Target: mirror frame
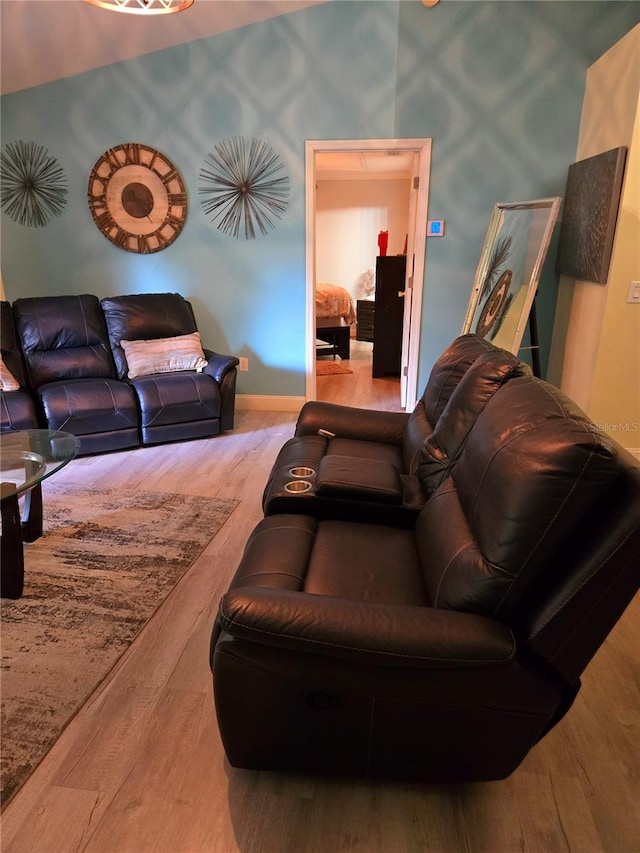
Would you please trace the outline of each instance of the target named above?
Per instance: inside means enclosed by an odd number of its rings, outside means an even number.
[[[495,204],[490,219],[486,237],[474,280],[462,333],[474,333],[515,354],[519,351],[561,204],[561,196],[530,201]]]

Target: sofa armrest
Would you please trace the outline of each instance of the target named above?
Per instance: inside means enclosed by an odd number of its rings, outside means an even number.
[[[390,412],[349,407],[318,401],[311,401],[304,404],[299,415],[295,431],[295,435],[324,434],[329,433],[331,437],[337,437],[380,442],[385,444],[402,445],[408,415],[403,412]]]
[[[328,657],[385,666],[428,669],[464,669],[508,664],[515,655],[515,639],[507,627],[489,618],[473,614],[425,607],[387,605],[288,590],[278,590],[261,587],[243,587],[230,590],[221,600],[219,612],[219,628],[235,639],[290,650],[299,650]]]
[[[234,356],[219,354],[207,349],[202,349],[207,360],[207,365],[202,371],[211,376],[220,384],[228,371],[236,367],[239,363],[239,359]]]
[[[317,496],[356,500],[363,500],[368,502],[390,504],[401,504],[403,497],[402,484],[398,470],[394,465],[381,461],[336,455],[328,455],[321,459],[318,468],[316,480],[316,492]]]

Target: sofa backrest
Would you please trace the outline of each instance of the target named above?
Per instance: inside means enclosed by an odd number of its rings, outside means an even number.
[[[421,400],[425,408],[425,414],[430,423],[435,425],[445,408],[451,395],[464,375],[477,358],[485,353],[502,351],[487,340],[472,334],[466,334],[458,337],[452,342],[436,361],[431,371]]]
[[[514,358],[510,353],[496,347],[488,341],[473,334],[468,334],[456,338],[436,361],[432,369],[424,392],[407,421],[403,446],[405,469],[410,474],[416,473],[421,460],[422,451],[425,441],[431,434],[449,402],[451,396],[468,370],[480,356],[490,354],[496,356],[499,364],[503,356]]]
[[[67,379],[92,378],[114,378],[115,371],[99,301],[95,295],[83,295],[21,298],[14,301],[13,309],[17,330],[26,364],[30,385],[34,390],[49,382]]]
[[[430,495],[443,482],[459,459],[474,423],[489,401],[508,381],[521,376],[532,377],[532,372],[528,365],[509,352],[497,349],[480,355],[462,377],[452,393],[447,404],[435,425],[433,431],[423,444],[416,472],[425,495]]]
[[[196,332],[197,327],[191,304],[178,293],[158,293],[154,294],[139,294],[104,298],[101,303],[108,331],[108,336],[116,367],[118,377],[122,379],[127,376],[128,367],[124,351],[120,344],[122,340],[133,341],[175,337]]]
[[[640,581],[640,467],[610,437],[598,430],[580,409],[561,392],[541,380],[525,377],[513,379],[491,398],[471,428],[465,448],[447,480],[437,489],[418,517],[416,534],[426,588],[432,606],[484,614],[500,620],[536,647],[537,652],[569,679],[577,677],[607,633],[593,631],[586,620],[580,641],[561,664],[550,658],[558,649],[558,635],[565,643],[576,627],[569,616],[574,596],[584,596],[604,582],[600,573],[605,570],[613,587],[603,622],[617,618]],[[616,508],[616,533],[602,526],[601,517],[611,518],[612,506]],[[592,529],[599,530],[599,541],[593,541]],[[584,552],[584,538],[590,540],[589,552]],[[603,596],[594,594],[594,610]]]

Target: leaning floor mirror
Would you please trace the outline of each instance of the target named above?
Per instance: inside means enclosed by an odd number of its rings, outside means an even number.
[[[494,206],[472,290],[462,333],[474,333],[489,340],[497,346],[517,354],[519,350],[532,307],[540,275],[560,208],[561,197],[555,197],[518,203],[498,203]]]

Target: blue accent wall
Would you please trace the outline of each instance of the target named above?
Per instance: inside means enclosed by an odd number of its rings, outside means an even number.
[[[21,139],[42,145],[62,163],[70,190],[64,212],[44,228],[21,227],[1,212],[1,267],[7,297],[89,292],[99,295],[176,290],[192,301],[206,347],[250,358],[250,371],[239,375],[239,393],[304,396],[305,238],[304,207],[304,144],[306,139],[424,137],[433,138],[429,217],[446,220],[446,237],[427,242],[420,358],[419,391],[440,351],[460,332],[493,203],[563,194],[568,166],[574,161],[587,68],[640,20],[640,4],[631,1],[490,2],[447,0],[428,10],[418,0],[342,2],[338,0],[3,97],[1,101],[2,145]],[[190,207],[184,231],[168,249],[152,255],[137,255],[117,249],[95,228],[86,200],[88,175],[97,158],[107,148],[130,140],[156,146],[178,165],[187,186]],[[200,207],[198,175],[208,152],[221,140],[238,135],[266,140],[287,165],[291,181],[290,207],[273,232],[250,241],[226,236],[209,221]],[[554,241],[539,292],[538,313],[544,356],[551,336],[557,284],[553,269]]]

